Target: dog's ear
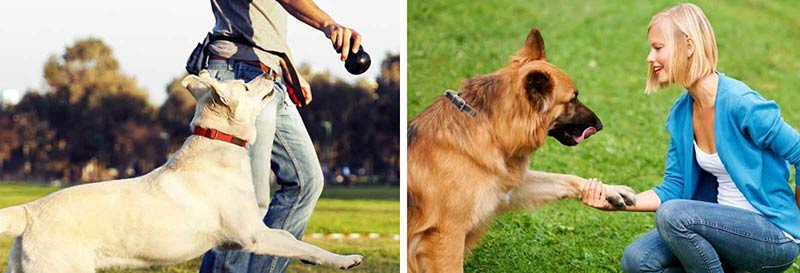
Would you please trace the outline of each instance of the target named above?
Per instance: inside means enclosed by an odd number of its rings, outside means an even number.
[[[202,78],[194,75],[188,75],[181,80],[181,85],[185,87],[189,91],[196,101],[198,101],[207,93],[211,90],[210,85],[204,83]]]
[[[219,97],[219,100],[224,104],[228,105],[229,99],[228,92],[222,88],[217,80],[208,76],[203,76],[199,77],[194,75],[188,75],[181,81],[181,85],[187,88],[194,98],[198,101],[207,93],[211,91]]]
[[[549,74],[543,71],[534,70],[527,74],[525,78],[525,88],[529,96],[538,109],[536,110],[542,110],[547,100],[548,95],[552,92],[553,86],[552,79]]]
[[[538,29],[532,28],[529,33],[524,45],[516,54],[512,59],[512,63],[516,65],[520,65],[526,62],[536,60],[545,60],[545,48],[543,39]]]

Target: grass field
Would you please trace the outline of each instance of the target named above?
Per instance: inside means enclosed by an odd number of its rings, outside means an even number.
[[[569,73],[581,92],[581,100],[602,118],[605,129],[587,142],[572,148],[565,147],[550,139],[533,157],[532,167],[539,170],[572,173],[587,177],[600,177],[604,182],[630,185],[640,192],[661,183],[669,136],[663,126],[672,103],[682,93],[677,87],[651,95],[643,95],[647,65],[645,60],[649,50],[646,29],[651,16],[677,1],[511,1],[408,0],[408,118],[413,118],[446,89],[457,89],[461,80],[477,74],[490,73],[506,65],[509,58],[522,44],[531,26],[540,28],[545,41],[548,60]],[[603,212],[585,207],[575,200],[564,200],[532,212],[520,212],[506,215],[496,220],[490,232],[467,260],[466,272],[621,272],[619,262],[624,247],[640,235],[653,228],[652,213]],[[767,98],[778,102],[788,123],[800,128],[800,53],[796,46],[800,43],[800,6],[794,1],[749,0],[745,1],[696,1],[710,19],[716,33],[719,50],[719,70],[730,76],[744,81]],[[800,272],[797,263],[789,272]]]
[[[379,239],[313,239],[309,238],[303,240],[339,253],[358,253],[365,256],[365,264],[352,272],[378,272],[382,273],[399,272],[399,241],[393,239],[391,235],[399,234],[400,217],[399,204],[399,189],[394,187],[345,188],[337,187],[328,187],[323,191],[323,195],[318,203],[306,233],[378,233],[382,235],[390,235]],[[0,207],[5,207],[26,202],[38,198],[59,188],[13,184],[0,184]],[[111,273],[134,272],[159,272],[182,273],[198,272],[200,260],[196,259],[191,261],[172,266],[143,269],[108,270],[103,272]],[[342,272],[339,270],[309,265],[293,262],[287,272]],[[3,236],[0,240],[0,268],[5,269],[8,255],[13,239]]]

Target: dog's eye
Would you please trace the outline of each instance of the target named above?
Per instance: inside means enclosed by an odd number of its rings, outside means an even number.
[[[570,100],[570,103],[575,104],[577,104],[578,100],[578,94],[576,93],[574,97]]]
[[[248,92],[250,91],[248,86],[247,85],[243,86],[245,87],[245,91]]]

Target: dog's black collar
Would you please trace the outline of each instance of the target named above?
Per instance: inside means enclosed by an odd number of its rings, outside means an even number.
[[[464,101],[464,99],[459,96],[458,97],[458,93],[452,90],[447,90],[444,92],[444,96],[457,108],[461,111],[472,117],[476,117],[476,111]]]

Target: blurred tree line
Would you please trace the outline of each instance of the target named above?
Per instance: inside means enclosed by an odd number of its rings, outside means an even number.
[[[142,175],[163,164],[190,134],[189,123],[194,113],[195,100],[179,83],[182,77],[175,78],[165,87],[169,97],[158,107],[149,102],[147,92],[136,85],[135,79],[122,73],[110,47],[98,39],[91,38],[75,42],[60,56],[51,56],[44,65],[44,77],[49,89],[43,91],[29,90],[17,105],[3,105],[0,109],[0,165],[3,180],[44,181],[60,181],[66,184],[91,182]],[[315,101],[300,111],[320,158],[328,183],[360,183],[399,184],[399,86],[400,64],[398,55],[389,55],[381,65],[381,75],[374,81],[362,80],[352,85],[327,73],[312,73],[309,65],[303,65],[300,70],[310,82]]]

